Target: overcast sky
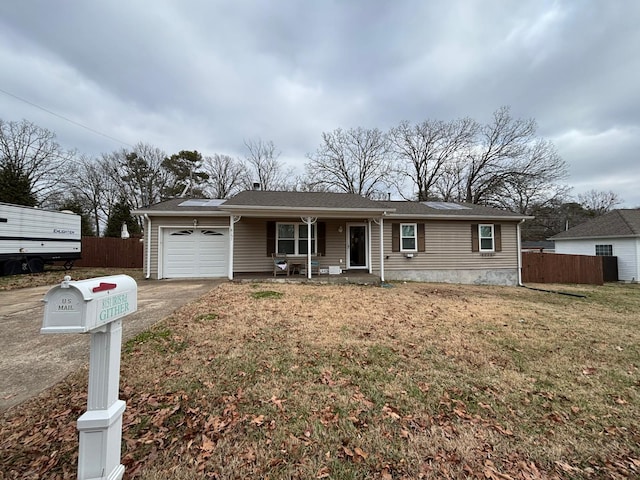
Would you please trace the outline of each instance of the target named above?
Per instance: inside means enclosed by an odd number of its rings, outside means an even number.
[[[273,140],[286,162],[301,167],[321,142],[321,132],[360,126],[385,130],[405,119],[416,123],[428,119],[448,120],[468,116],[485,123],[499,106],[509,105],[514,117],[537,119],[539,135],[553,142],[569,167],[573,195],[592,189],[615,191],[624,201],[624,207],[640,207],[640,1],[448,0],[348,0],[208,1],[203,0],[17,1],[0,2],[0,118],[6,121],[26,119],[55,132],[61,145],[93,156],[141,142],[150,143],[171,154],[183,149],[244,156],[244,139]],[[107,136],[99,135],[13,97],[19,97]]]

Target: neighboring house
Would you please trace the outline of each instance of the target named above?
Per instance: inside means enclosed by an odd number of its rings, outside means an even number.
[[[555,249],[555,245],[553,241],[544,240],[542,241],[522,241],[521,246],[521,251],[525,252],[554,253]]]
[[[407,280],[488,284],[515,285],[519,282],[519,223],[530,217],[476,205],[434,202],[374,201],[354,194],[314,192],[279,192],[254,190],[240,193],[229,200],[174,199],[134,211],[145,219],[145,273],[150,278],[206,277],[225,277],[232,279],[238,273],[267,273],[273,270],[272,253],[285,254],[310,276],[311,270],[304,268],[317,260],[322,271],[364,271],[380,276],[381,280]]]
[[[636,282],[640,279],[640,209],[617,209],[594,219],[562,232],[549,239],[555,241],[555,252],[566,254],[616,256],[618,260],[618,278],[623,281]]]

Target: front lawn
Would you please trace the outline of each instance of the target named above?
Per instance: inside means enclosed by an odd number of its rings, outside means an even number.
[[[124,415],[123,456],[127,478],[155,479],[328,478],[334,479],[459,478],[623,478],[640,476],[640,285],[553,287],[587,295],[581,298],[516,288],[407,283],[392,288],[293,284],[226,284],[222,285],[123,346],[121,396],[128,404]],[[83,370],[42,396],[5,413],[0,430],[1,478],[65,478],[75,475],[77,444],[75,421],[85,410],[87,372]]]

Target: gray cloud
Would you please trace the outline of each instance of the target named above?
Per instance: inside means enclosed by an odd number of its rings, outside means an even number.
[[[184,148],[242,156],[244,139],[259,137],[274,141],[291,165],[303,165],[304,155],[317,149],[322,131],[355,126],[387,128],[402,120],[447,119],[468,116],[487,122],[497,107],[510,104],[514,115],[538,120],[540,134],[554,142],[569,165],[575,193],[593,188],[616,191],[631,206],[640,206],[640,168],[637,161],[640,125],[640,58],[640,4],[625,2],[518,1],[505,7],[504,1],[326,1],[249,2],[245,1],[41,2],[4,2],[0,7],[0,88],[127,143],[150,142],[170,153]],[[28,119],[57,133],[61,144],[94,155],[124,146],[0,93],[1,117],[7,120]]]

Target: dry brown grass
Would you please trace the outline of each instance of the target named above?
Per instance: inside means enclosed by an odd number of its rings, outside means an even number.
[[[588,295],[585,299],[514,288],[408,283],[388,288],[293,284],[225,284],[125,345],[122,364],[122,396],[126,401],[123,460],[129,476],[151,480],[170,478],[327,478],[344,479],[387,478],[624,478],[640,474],[640,351],[640,286],[555,287]],[[74,428],[57,435],[45,412],[57,412],[72,423],[84,407],[82,394],[68,395],[84,388],[84,374],[6,415],[0,435],[0,450],[14,471],[25,473],[27,465],[52,463],[47,473],[67,472],[62,461],[51,461],[51,452],[72,462],[77,446]],[[33,445],[37,437],[47,440],[40,453],[21,444]],[[38,437],[38,425],[50,433]],[[19,478],[13,473],[4,473],[0,478]]]
[[[143,277],[142,269],[121,269],[94,267],[75,267],[67,271],[63,267],[58,265],[52,266],[47,265],[44,272],[40,273],[19,275],[4,276],[0,276],[0,291],[7,291],[25,288],[56,285],[62,281],[65,275],[71,276],[73,280],[80,280],[102,276],[121,274],[125,274],[130,276],[137,280],[141,280]]]

